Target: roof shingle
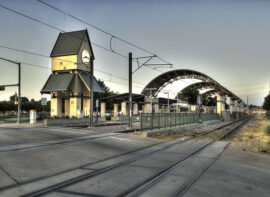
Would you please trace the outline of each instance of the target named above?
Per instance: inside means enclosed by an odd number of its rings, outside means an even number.
[[[74,75],[74,73],[60,73],[56,75],[52,74],[50,76],[43,88],[42,87],[41,93],[49,93],[55,91],[64,91],[68,90],[69,87],[71,82],[72,82]]]
[[[89,36],[87,30],[79,30],[81,31],[76,31],[70,32],[60,33],[55,44],[50,56],[51,57],[63,56],[70,55],[74,55],[78,54],[83,41],[84,41],[85,36],[87,36],[92,54],[93,54],[92,46],[91,45]]]

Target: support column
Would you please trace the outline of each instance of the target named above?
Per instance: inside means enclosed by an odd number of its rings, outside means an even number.
[[[138,114],[138,105],[139,104],[135,103],[133,105],[133,114],[136,115]]]
[[[152,110],[151,105],[150,103],[146,103],[145,105],[144,103],[144,113],[151,113],[151,108]]]
[[[114,117],[117,117],[118,115],[118,104],[114,104]]]
[[[127,114],[126,102],[122,102],[121,105],[121,113],[126,116]]]
[[[70,117],[82,118],[81,103],[81,98],[75,97],[71,98],[70,99]]]
[[[164,113],[164,105],[162,103],[161,108],[161,112]]]
[[[89,114],[90,108],[90,98],[83,98],[83,115],[87,117],[88,117],[90,113]]]
[[[225,111],[225,108],[224,97],[220,95],[218,95],[217,98],[217,113],[221,116],[222,115],[222,111]]]
[[[70,100],[69,99],[65,99],[65,115],[66,117],[69,116],[70,110]]]
[[[100,108],[101,112],[101,117],[105,117],[106,109],[106,103],[103,103],[102,101],[101,106],[101,110]]]
[[[52,98],[51,101],[51,117],[55,117],[56,116],[60,117],[62,113],[62,103],[60,98]]]
[[[232,115],[235,110],[235,103],[231,98],[230,101],[230,112]]]
[[[236,111],[239,112],[240,112],[240,105],[237,101],[236,106]]]
[[[154,111],[155,113],[159,113],[159,104],[154,104]]]

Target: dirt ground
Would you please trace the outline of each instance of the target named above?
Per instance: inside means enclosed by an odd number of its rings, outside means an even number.
[[[224,140],[233,142],[241,151],[256,152],[265,153],[270,154],[270,120],[266,119],[264,115],[258,115],[252,119],[236,133],[234,133],[224,139]],[[172,140],[185,136],[193,136],[201,133],[202,131],[203,130],[190,129],[192,130],[187,130],[184,132],[173,132],[152,136],[152,138],[160,139],[165,140]],[[220,135],[220,131],[218,130],[210,133],[205,136],[201,136],[200,138],[204,138],[213,139]]]
[[[270,154],[270,120],[267,120],[264,115],[258,115],[241,129],[239,132],[235,133],[226,139],[232,141],[242,149],[242,151],[255,152],[265,153]]]

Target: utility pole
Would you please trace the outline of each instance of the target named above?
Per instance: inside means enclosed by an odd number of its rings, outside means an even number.
[[[18,63],[18,123],[21,123],[21,63]]]
[[[130,51],[129,56],[129,128],[130,128],[134,127],[132,125],[132,54]]]
[[[92,55],[90,58],[90,108],[89,113],[90,111],[89,116],[89,125],[90,127],[94,126],[93,121],[93,115],[94,99],[94,83],[93,85],[94,81],[94,60]]]

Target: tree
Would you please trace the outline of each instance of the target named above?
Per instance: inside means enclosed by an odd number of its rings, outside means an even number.
[[[265,111],[270,111],[270,95],[269,95],[265,97],[263,105],[263,109],[267,110]]]
[[[25,102],[29,102],[29,99],[26,97],[21,97],[21,101],[22,103]],[[10,101],[14,102],[15,100],[15,94],[11,96],[10,97]],[[18,97],[17,98],[18,100]]]
[[[188,102],[188,104],[192,104],[193,105],[197,104],[197,96],[199,95],[199,91],[195,88],[189,87],[190,88],[185,88],[182,92],[181,96],[180,97],[181,100]]]
[[[94,92],[94,98],[96,103],[97,98],[98,99],[100,100],[101,99],[109,96],[116,95],[117,93],[110,90],[110,88],[105,85],[104,81],[103,81],[99,79],[98,82],[105,92],[104,93]],[[112,110],[113,108],[113,103],[111,102],[107,102],[106,105],[107,110]],[[95,106],[95,102],[94,104]]]
[[[32,109],[36,110],[39,112],[43,110],[43,106],[41,104],[41,100],[37,101],[36,101],[33,99],[32,98],[30,102],[27,97],[21,97],[21,110],[24,111],[28,112]],[[0,101],[0,110],[1,112],[10,111],[17,111],[18,107],[19,106],[15,105],[15,94],[11,96],[9,101]],[[45,107],[44,105],[44,110],[48,112],[50,111],[50,100]]]
[[[206,106],[216,106],[216,101],[217,103],[216,99],[217,101],[216,97],[208,97],[204,95],[203,96],[203,105]]]

